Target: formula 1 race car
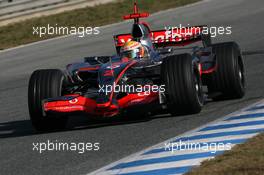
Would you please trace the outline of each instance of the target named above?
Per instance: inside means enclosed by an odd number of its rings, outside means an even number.
[[[28,92],[28,104],[30,117],[34,127],[40,131],[44,131],[64,128],[66,124],[68,116],[78,114],[85,115],[89,117],[106,118],[121,116],[141,116],[165,112],[173,115],[190,114],[200,113],[206,99],[210,98],[214,100],[242,98],[245,93],[245,87],[244,66],[241,52],[239,46],[234,42],[229,42],[212,44],[210,34],[204,34],[203,30],[204,26],[199,26],[177,29],[151,31],[147,23],[139,21],[140,18],[148,17],[149,13],[139,13],[135,2],[134,9],[134,13],[129,15],[123,16],[125,20],[133,19],[134,23],[132,27],[132,32],[128,34],[122,34],[114,36],[117,53],[115,56],[97,56],[84,58],[84,62],[71,64],[67,66],[65,71],[55,69],[35,70],[30,78]],[[141,44],[145,48],[144,58],[138,56],[133,59],[128,59],[127,55],[123,52],[124,45],[131,40]],[[190,44],[195,45],[189,48]]]

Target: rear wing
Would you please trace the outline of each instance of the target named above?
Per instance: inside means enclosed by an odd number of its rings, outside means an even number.
[[[173,28],[170,30],[161,30],[151,31],[150,35],[152,42],[155,47],[177,46],[184,46],[193,43],[197,41],[201,41],[202,39],[202,35],[204,27],[205,26],[193,26],[195,27],[177,28]],[[132,38],[131,34],[119,34],[121,35],[116,35],[114,36],[115,44],[118,51],[120,47],[121,47],[127,42],[131,40],[132,40]]]

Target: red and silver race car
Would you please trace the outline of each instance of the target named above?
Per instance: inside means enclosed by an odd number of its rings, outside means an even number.
[[[114,36],[117,53],[115,56],[97,56],[84,58],[84,62],[71,64],[67,66],[65,71],[55,69],[35,70],[30,78],[28,92],[28,104],[30,116],[33,125],[37,130],[44,131],[64,128],[66,124],[68,116],[77,114],[84,115],[88,117],[107,118],[119,116],[142,116],[159,113],[171,113],[172,115],[187,114],[192,114],[200,112],[207,98],[220,99],[242,98],[245,93],[245,87],[244,66],[240,48],[235,42],[231,42],[212,44],[210,34],[204,34],[203,30],[203,26],[197,26],[186,28],[166,30],[151,31],[148,24],[138,19],[148,17],[149,13],[139,13],[135,3],[133,14],[124,16],[125,20],[134,19],[131,33],[127,34],[122,34]],[[135,55],[132,59],[124,50],[125,45],[130,42],[139,44],[144,50],[144,56],[137,55],[135,51]],[[196,46],[191,47],[185,47],[191,44]]]

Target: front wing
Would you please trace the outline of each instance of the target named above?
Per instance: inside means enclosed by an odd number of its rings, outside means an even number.
[[[145,92],[141,93],[135,93],[129,94],[117,100],[113,100],[106,103],[101,104],[96,102],[96,100],[83,96],[74,94],[66,96],[56,98],[52,99],[47,99],[43,101],[43,112],[46,113],[74,113],[79,112],[84,113],[88,115],[94,116],[109,117],[117,115],[123,110],[138,105],[143,105],[150,104],[158,100],[159,94],[156,92],[143,93]]]

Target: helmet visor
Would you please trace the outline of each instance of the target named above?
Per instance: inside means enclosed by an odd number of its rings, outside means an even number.
[[[125,51],[122,53],[122,57],[126,57],[130,59],[134,59],[139,57],[139,49],[132,49],[134,50]]]

